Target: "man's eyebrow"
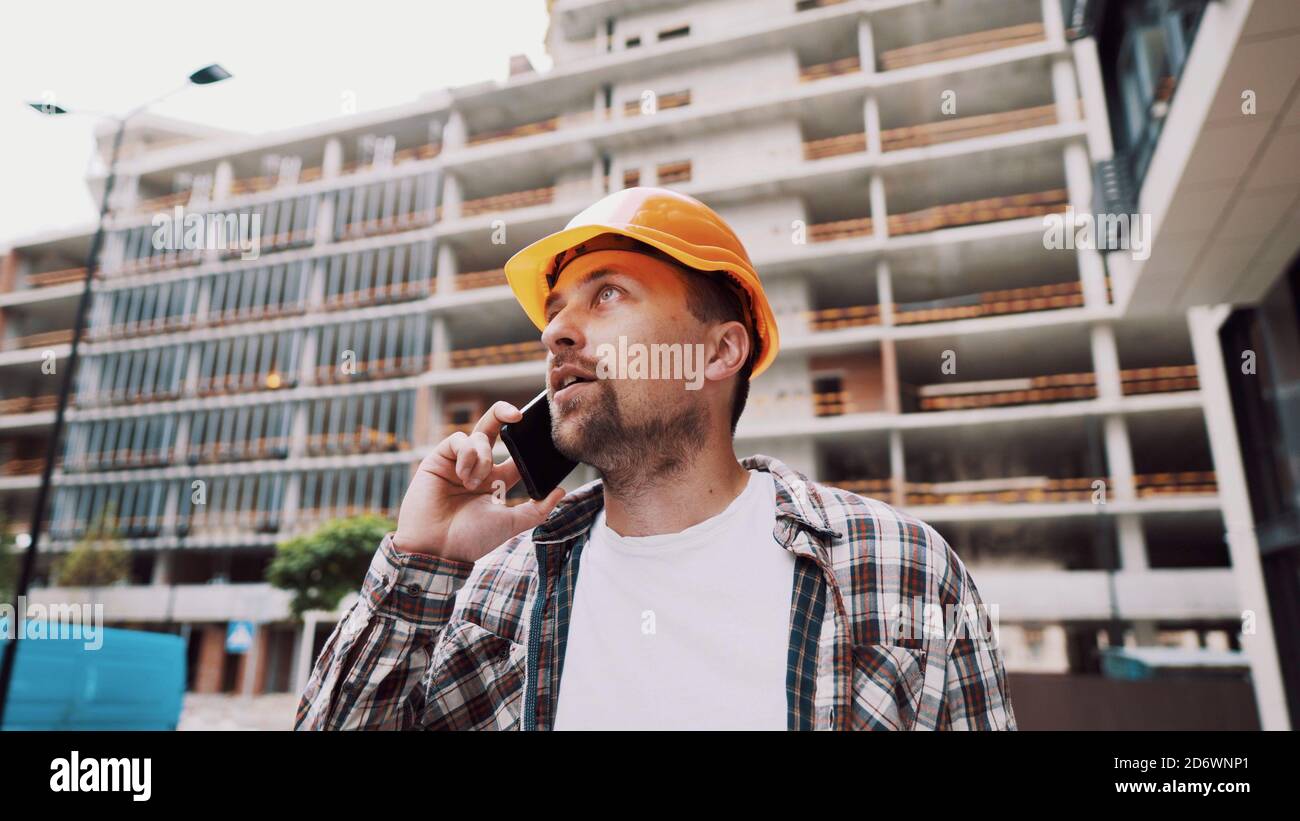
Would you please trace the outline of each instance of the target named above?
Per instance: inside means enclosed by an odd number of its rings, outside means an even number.
[[[573,287],[580,289],[595,281],[611,276],[619,274],[620,271],[607,267],[602,267],[593,270],[584,275],[580,281]],[[544,314],[548,313],[553,305],[557,301],[562,301],[562,297],[553,290],[547,294],[544,304]]]

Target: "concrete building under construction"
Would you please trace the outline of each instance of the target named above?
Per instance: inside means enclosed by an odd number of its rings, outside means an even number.
[[[468,427],[497,398],[523,403],[543,386],[544,348],[503,281],[505,259],[607,192],[634,185],[669,186],[714,206],[742,235],[778,314],[784,347],[772,369],[756,381],[737,433],[737,453],[769,453],[823,481],[894,503],[936,526],[968,564],[986,602],[997,605],[1013,693],[1050,692],[1050,678],[1097,673],[1103,648],[1171,646],[1243,651],[1253,673],[1242,710],[1265,727],[1287,727],[1287,680],[1275,638],[1228,377],[1236,357],[1217,338],[1230,307],[1258,301],[1295,256],[1297,173],[1257,143],[1262,161],[1277,163],[1272,202],[1292,210],[1276,236],[1227,238],[1241,265],[1189,288],[1177,285],[1199,253],[1227,271],[1222,249],[1187,251],[1197,215],[1180,206],[1210,177],[1216,104],[1250,81],[1252,45],[1295,43],[1300,20],[1285,1],[1092,3],[1081,0],[554,0],[546,44],[555,65],[543,73],[516,57],[509,80],[430,92],[411,104],[252,137],[146,117],[128,132],[91,307],[32,599],[103,601],[109,623],[186,632],[194,691],[290,691],[298,687],[339,612],[289,619],[288,595],[263,579],[276,544],[334,518],[369,511],[395,516],[413,466],[445,434]],[[20,535],[30,516],[59,383],[41,365],[66,356],[92,228],[82,227],[16,242],[0,259],[0,510]],[[106,519],[132,557],[127,583],[90,591],[59,586],[53,562]],[[156,216],[185,213],[257,215],[260,250],[157,248]],[[1049,242],[1050,225],[1101,212],[1146,215],[1155,236],[1127,233],[1129,247]],[[251,653],[226,654],[227,624],[241,619],[257,626]],[[1298,48],[1269,55],[1267,75],[1296,83]],[[1296,149],[1294,93],[1290,111],[1268,109]],[[595,478],[582,466],[568,485]]]

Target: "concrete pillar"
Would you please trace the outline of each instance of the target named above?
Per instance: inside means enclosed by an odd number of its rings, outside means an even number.
[[[320,196],[318,203],[315,223],[313,227],[314,240],[318,245],[332,242],[334,238],[335,214],[336,203],[333,197],[327,196]]]
[[[190,435],[191,416],[184,414],[178,414],[178,419],[173,450],[173,458],[176,464],[183,464],[188,454]]]
[[[298,631],[296,648],[296,660],[294,666],[294,680],[293,689],[295,693],[300,694],[305,690],[313,668],[315,660],[312,653],[317,624],[320,619],[317,611],[309,611],[303,614],[303,622]]]
[[[891,494],[891,504],[898,507],[904,506],[906,501],[905,496],[906,479],[905,454],[902,431],[895,429],[889,432],[889,447],[890,469],[892,485]]]
[[[878,100],[874,94],[870,94],[865,98],[864,111],[865,134],[866,148],[869,154],[878,155],[882,153],[882,131]]]
[[[453,150],[463,147],[468,140],[467,127],[461,112],[453,109],[450,114],[446,125],[443,130],[443,151]]]
[[[461,216],[462,190],[457,175],[450,173],[446,173],[443,178],[443,183],[441,203],[442,208],[441,221],[456,219]]]
[[[339,176],[343,166],[343,150],[342,145],[338,138],[331,137],[326,141],[323,152],[322,169],[322,178],[328,179]]]
[[[213,189],[213,199],[218,201],[223,200],[229,197],[233,181],[233,167],[228,160],[223,160],[218,163],[214,176]]]
[[[439,244],[437,251],[436,275],[436,294],[449,294],[455,292],[455,277],[459,273],[457,257],[454,247],[444,242]]]
[[[900,388],[898,373],[896,343],[891,337],[881,340],[881,364],[882,382],[886,411],[895,414],[901,413]]]
[[[304,331],[303,341],[300,360],[298,368],[298,380],[300,385],[311,385],[316,384],[317,378],[316,366],[318,355],[320,328],[313,331]]]
[[[1119,359],[1112,325],[1099,323],[1091,327],[1090,334],[1091,350],[1098,397],[1103,400],[1118,401],[1122,396]]]
[[[858,48],[861,70],[865,73],[875,73],[876,69],[874,38],[872,23],[870,17],[862,16],[858,22]]]
[[[15,289],[18,269],[19,257],[15,250],[0,256],[0,293],[9,293]],[[3,332],[4,312],[0,311],[0,332]]]
[[[266,674],[270,649],[270,631],[267,625],[255,625],[254,640],[249,650],[243,657],[243,680],[242,694],[246,697],[264,694],[266,687]]]
[[[1048,43],[1055,44],[1058,48],[1065,46],[1064,20],[1060,0],[1041,0],[1042,16],[1045,38]]]
[[[877,173],[873,173],[870,179],[869,190],[873,233],[876,239],[883,240],[887,238],[887,212],[885,187],[883,177]]]
[[[441,414],[435,414],[435,406],[437,402],[435,395],[435,390],[432,386],[420,385],[415,388],[414,415],[412,426],[411,443],[413,447],[431,446],[441,439]]]
[[[169,585],[173,577],[174,555],[170,550],[161,550],[156,553],[151,576],[150,584],[156,586]],[[169,502],[174,494],[174,486],[169,492]]]
[[[1099,308],[1107,306],[1109,302],[1107,287],[1107,264],[1102,254],[1094,249],[1080,249],[1075,251],[1080,278],[1080,284],[1086,308]]]
[[[1087,126],[1088,151],[1094,161],[1110,159],[1114,153],[1105,90],[1095,38],[1087,37],[1073,42],[1074,63]]]
[[[1136,514],[1123,514],[1118,517],[1117,525],[1120,567],[1124,572],[1149,570],[1149,565],[1146,550],[1145,534],[1141,526],[1141,518]]]
[[[242,654],[236,655],[235,668],[236,692],[243,698],[249,698],[261,691],[258,685],[258,672],[265,654],[264,649],[266,630],[264,626],[254,623],[253,630],[253,639],[248,650]]]
[[[1149,647],[1158,645],[1158,633],[1157,624],[1152,621],[1142,620],[1133,623],[1133,636],[1137,647]]]
[[[1073,63],[1066,57],[1057,57],[1052,64],[1052,83],[1056,108],[1056,114],[1058,122],[1076,122],[1082,118],[1079,100],[1079,92],[1075,77]]]
[[[432,317],[431,325],[431,344],[433,369],[437,370],[449,368],[451,363],[450,353],[452,344],[445,317],[439,315]]]
[[[221,693],[225,655],[225,625],[206,625],[200,628],[200,646],[194,679],[194,693]]]
[[[188,358],[183,389],[183,396],[194,396],[197,388],[202,357],[202,345],[191,345],[188,354]]]
[[[1109,477],[1108,484],[1110,498],[1123,501],[1133,501],[1136,497],[1130,439],[1124,418],[1116,413],[1105,417],[1103,421],[1106,459]]]
[[[1241,636],[1243,650],[1249,658],[1262,730],[1285,730],[1291,728],[1269,605],[1261,565],[1259,548],[1226,373],[1224,354],[1219,343],[1219,328],[1232,309],[1226,306],[1196,306],[1187,312],[1192,344],[1226,531],[1226,535],[1240,607],[1252,616],[1255,631]],[[1239,363],[1238,352],[1228,352],[1232,361]]]
[[[301,508],[302,472],[293,472],[286,478],[285,487],[285,494],[281,509],[281,526],[284,532],[290,532],[297,519],[298,510]]]
[[[880,259],[876,266],[877,296],[882,326],[892,326],[894,322],[894,300],[892,288],[892,276],[888,260]]]
[[[1092,167],[1086,149],[1078,143],[1071,143],[1064,148],[1064,167],[1069,203],[1077,213],[1087,213],[1091,212],[1092,194]]]

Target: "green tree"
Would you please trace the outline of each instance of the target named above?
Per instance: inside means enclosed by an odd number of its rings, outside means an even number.
[[[128,577],[130,569],[130,554],[122,545],[117,527],[116,507],[110,504],[89,527],[86,536],[79,540],[69,552],[57,558],[53,564],[53,577],[56,584],[67,587],[98,587],[111,585]]]
[[[268,567],[266,577],[273,586],[294,592],[290,607],[294,616],[299,619],[304,611],[315,609],[333,610],[347,593],[359,589],[376,548],[384,535],[395,528],[395,521],[379,516],[367,514],[328,522],[311,533],[296,537],[278,545],[276,555]]]
[[[14,538],[9,531],[9,518],[0,513],[0,603],[12,602],[18,585],[19,563],[19,554],[14,552]]]

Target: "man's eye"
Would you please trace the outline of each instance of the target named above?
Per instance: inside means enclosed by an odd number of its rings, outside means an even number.
[[[612,286],[604,286],[597,295],[597,301],[601,302],[605,301],[609,298],[611,298],[618,293],[618,289]]]

